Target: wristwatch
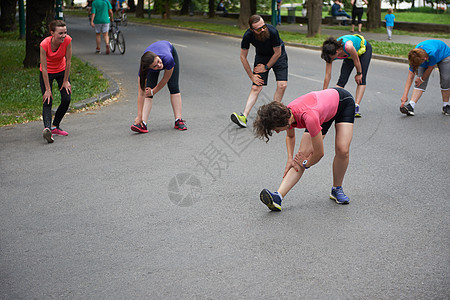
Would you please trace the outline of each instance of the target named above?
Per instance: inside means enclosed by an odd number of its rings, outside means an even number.
[[[303,166],[305,170],[311,168],[306,166],[306,165],[308,161],[309,160],[304,160],[302,164],[302,166]]]
[[[266,64],[265,66],[265,70],[269,70],[269,68]]]
[[[357,72],[356,75],[362,75],[362,72]]]

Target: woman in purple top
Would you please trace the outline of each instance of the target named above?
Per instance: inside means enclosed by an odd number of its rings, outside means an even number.
[[[167,41],[159,41],[150,45],[145,51],[141,58],[138,81],[138,114],[133,125],[131,126],[131,130],[140,133],[148,133],[147,122],[152,106],[153,97],[167,84],[170,93],[170,97],[175,119],[175,124],[174,128],[182,131],[187,129],[185,122],[181,117],[182,107],[181,93],[179,87],[179,62],[177,52],[171,43]],[[158,82],[159,72],[164,69],[163,78]]]

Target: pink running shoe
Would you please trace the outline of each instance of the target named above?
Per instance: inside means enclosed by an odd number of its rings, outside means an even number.
[[[185,120],[181,119],[177,119],[175,122],[175,124],[174,128],[179,130],[182,131],[187,130],[187,127],[185,123]]]
[[[147,125],[144,122],[140,124],[134,124],[131,126],[131,130],[135,132],[142,133],[148,133]]]
[[[56,135],[67,136],[68,134],[69,133],[65,131],[60,128],[56,127],[57,128],[53,128],[51,131],[52,134]]]

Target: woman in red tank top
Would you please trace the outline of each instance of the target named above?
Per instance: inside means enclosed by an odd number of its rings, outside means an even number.
[[[54,20],[49,24],[49,28],[51,35],[43,40],[40,45],[40,84],[43,97],[43,120],[44,124],[43,137],[49,143],[54,143],[53,134],[66,136],[69,134],[59,127],[61,121],[69,107],[71,96],[71,86],[69,77],[71,64],[72,50],[71,38],[67,33],[66,25],[64,21],[60,20]],[[51,127],[52,119],[52,113],[51,113],[53,97],[52,92],[52,87],[53,79],[57,81],[61,96],[61,103],[58,108],[53,121],[53,127]]]

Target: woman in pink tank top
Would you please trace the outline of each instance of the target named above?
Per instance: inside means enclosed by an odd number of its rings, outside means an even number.
[[[259,108],[254,125],[255,136],[268,141],[273,132],[287,131],[286,144],[288,157],[282,181],[277,191],[273,193],[267,189],[263,189],[260,194],[260,200],[270,209],[274,211],[281,211],[281,201],[300,179],[305,171],[320,161],[324,154],[323,139],[334,121],[336,130],[335,143],[335,154],[333,164],[333,186],[331,190],[330,198],[340,204],[349,204],[349,198],[344,194],[342,186],[349,160],[349,151],[353,133],[355,103],[351,93],[341,88],[333,88],[320,91],[311,92],[296,99],[286,106],[280,102],[274,101]],[[298,152],[294,154],[295,140],[295,128],[305,128]]]
[[[66,136],[69,134],[60,128],[60,123],[69,107],[71,96],[71,86],[69,77],[71,64],[72,50],[71,38],[67,33],[66,25],[64,21],[60,20],[54,20],[49,24],[49,28],[51,35],[43,40],[40,45],[40,84],[43,97],[43,120],[44,124],[43,137],[49,143],[54,143],[53,135],[59,135]],[[61,103],[56,111],[52,126],[52,103],[53,99],[52,90],[53,79],[57,81],[61,96]]]

